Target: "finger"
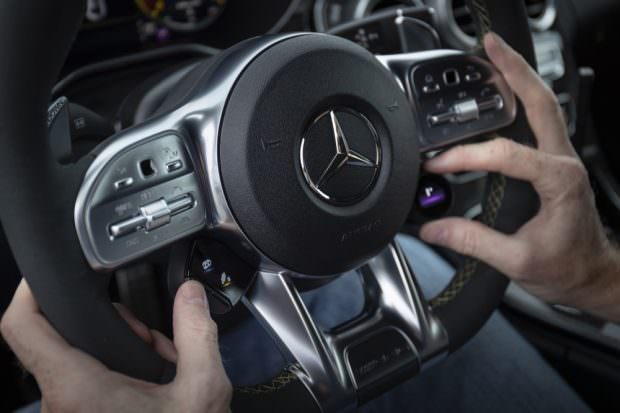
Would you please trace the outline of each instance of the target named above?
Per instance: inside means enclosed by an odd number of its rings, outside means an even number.
[[[461,218],[449,218],[429,223],[422,227],[420,235],[425,242],[451,249],[461,254],[478,259],[497,269],[506,275],[519,274],[525,261],[526,247],[521,241],[496,231],[476,221],[471,221]]]
[[[177,360],[177,353],[173,343],[168,337],[156,330],[152,330],[136,317],[128,308],[123,305],[118,303],[113,304],[121,316],[128,324],[133,331],[137,335],[157,352],[161,356],[165,359],[175,364]]]
[[[525,146],[504,138],[498,138],[493,140],[481,143],[457,146],[426,162],[425,169],[431,173],[443,174],[470,171],[486,171],[500,173],[514,178],[531,182],[540,193],[545,190],[544,180],[550,179],[544,171],[552,161],[550,155]]]
[[[209,381],[213,380],[215,371],[219,373],[223,371],[222,363],[218,345],[217,326],[210,317],[205,290],[201,284],[195,281],[190,281],[183,284],[179,289],[175,298],[173,314],[174,343],[178,353],[177,374],[177,381],[196,390],[198,395],[204,394],[204,386],[209,386]]]
[[[176,364],[178,360],[178,354],[176,349],[173,343],[167,336],[156,330],[150,330],[153,339],[152,346],[158,354],[168,361],[172,363]]]
[[[123,305],[119,303],[113,303],[114,306],[123,319],[125,320],[135,334],[148,344],[152,345],[154,340],[150,329],[133,314],[128,308]]]
[[[540,149],[547,152],[557,154],[574,155],[574,151],[568,139],[568,135],[562,111],[553,92],[521,55],[516,52],[494,33],[490,33],[485,36],[484,45],[488,56],[493,63],[501,72],[509,85],[522,102],[525,108],[530,125],[537,138]]]
[[[73,375],[100,371],[105,368],[99,363],[82,352],[71,347],[50,325],[40,312],[37,304],[26,282],[22,280],[9,307],[5,313],[0,324],[0,329],[6,341],[27,370],[34,374],[41,387],[47,387],[59,378],[55,374],[69,373]]]

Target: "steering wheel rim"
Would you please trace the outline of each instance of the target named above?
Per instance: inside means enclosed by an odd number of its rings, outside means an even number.
[[[14,254],[45,315],[70,343],[100,359],[110,368],[148,381],[167,382],[174,376],[174,367],[160,359],[132,332],[112,307],[107,296],[108,276],[94,273],[84,257],[73,223],[73,206],[84,175],[94,159],[92,155],[71,166],[59,166],[50,156],[51,152],[45,130],[50,93],[82,19],[84,1],[70,0],[60,9],[49,2],[6,0],[0,7],[0,60],[13,64],[0,66],[0,84],[7,87],[0,98],[0,140],[5,148],[0,154],[3,170],[0,180],[0,189],[12,196],[0,206],[2,222]],[[497,306],[508,281],[489,266],[468,259],[451,284],[431,305],[450,337],[450,351],[455,351],[483,324]],[[534,214],[538,199],[528,184],[495,175],[490,179],[483,222],[504,232],[513,233]],[[520,1],[476,0],[469,3],[480,35],[492,28],[534,65],[535,59],[524,6]],[[241,407],[272,405],[287,397],[298,405],[300,398],[314,405],[297,375],[285,370],[271,384],[237,390],[234,405]],[[501,133],[522,143],[535,145],[535,140],[520,106],[516,122]],[[22,75],[38,67],[41,73],[37,83]],[[11,41],[27,26],[33,35]]]

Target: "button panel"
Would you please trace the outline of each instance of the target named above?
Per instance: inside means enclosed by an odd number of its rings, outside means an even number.
[[[423,175],[420,180],[416,196],[415,211],[416,214],[420,212],[425,216],[431,218],[439,217],[448,211],[452,203],[452,192],[450,184],[446,179],[441,176],[435,175]]]
[[[199,240],[194,245],[185,272],[185,277],[199,281],[204,285],[211,298],[217,298],[217,303],[210,301],[211,310],[218,315],[229,311],[238,304],[245,294],[255,276],[255,270],[223,244],[212,240]]]
[[[173,134],[166,134],[149,139],[143,143],[122,150],[109,162],[98,176],[96,185],[91,191],[84,208],[84,225],[97,262],[104,268],[115,268],[203,228],[206,221],[206,211],[202,201],[199,183],[187,150],[181,138]]]
[[[476,56],[463,54],[424,62],[414,66],[411,70],[411,82],[412,88],[410,92],[420,125],[420,140],[424,151],[435,149],[458,141],[502,128],[513,122],[516,115],[516,103],[514,95],[499,72],[488,62]],[[428,92],[436,87],[433,93]]]

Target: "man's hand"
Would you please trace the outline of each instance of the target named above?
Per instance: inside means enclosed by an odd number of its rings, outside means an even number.
[[[230,383],[225,373],[218,348],[217,327],[209,315],[205,291],[199,283],[191,281],[181,286],[175,299],[173,320],[174,328],[174,343],[160,333],[149,329],[134,317],[123,307],[118,307],[120,313],[136,333],[166,359],[177,364],[177,375],[174,381],[166,385],[158,385],[137,380],[109,370],[98,361],[81,351],[72,347],[51,327],[42,314],[26,282],[22,281],[0,324],[2,335],[23,364],[36,378],[41,390],[43,411],[58,412],[98,411],[128,412],[149,411],[217,412],[228,412],[232,392]]]
[[[460,219],[445,219],[428,224],[422,228],[421,236],[425,241],[446,247],[481,260],[498,269],[532,293],[549,302],[570,305],[604,317],[620,320],[620,259],[604,233],[596,207],[587,172],[570,143],[562,112],[554,94],[523,59],[495,34],[486,35],[484,44],[489,57],[525,106],[530,125],[538,140],[538,150],[501,138],[485,143],[456,147],[425,164],[428,171],[439,174],[483,170],[501,173],[514,178],[531,182],[540,197],[541,207],[537,215],[514,235],[504,235],[479,223]]]

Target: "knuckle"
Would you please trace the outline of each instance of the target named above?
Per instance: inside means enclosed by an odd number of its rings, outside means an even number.
[[[588,182],[589,178],[588,173],[583,163],[579,159],[570,158],[567,162],[567,170],[571,179],[576,182],[581,183]]]
[[[464,230],[461,236],[461,252],[465,255],[470,256],[474,256],[478,253],[479,249],[480,240],[478,234],[474,231],[470,229],[466,229],[468,230]]]
[[[533,262],[534,254],[533,248],[532,248],[529,243],[523,246],[521,250],[515,253],[513,257],[512,269],[511,271],[515,279],[520,280],[525,279],[529,270],[530,266]]]
[[[455,147],[450,151],[452,156],[457,159],[462,159],[467,160],[471,159],[472,154],[470,149],[468,145],[459,145]]]
[[[564,161],[563,170],[563,174],[565,178],[575,190],[581,194],[584,188],[585,187],[590,185],[589,180],[589,176],[587,170],[581,161],[573,158],[569,158]]]
[[[216,344],[218,341],[218,328],[216,323],[211,319],[202,315],[195,315],[197,316],[187,317],[187,326],[197,338],[197,339],[210,344]]]
[[[205,338],[208,343],[213,344],[217,344],[218,342],[218,327],[216,323],[211,319],[208,319],[206,325]]]
[[[0,333],[3,337],[9,341],[8,339],[12,337],[17,328],[16,324],[13,319],[12,313],[10,307],[5,313],[0,320]]]
[[[537,150],[533,150],[528,148],[521,150],[520,157],[523,163],[532,171],[538,173],[542,173],[545,167],[546,158],[545,154]]]
[[[514,159],[517,155],[517,151],[516,144],[512,141],[506,138],[498,138],[493,141],[493,148],[491,156],[504,160],[510,160]]]

